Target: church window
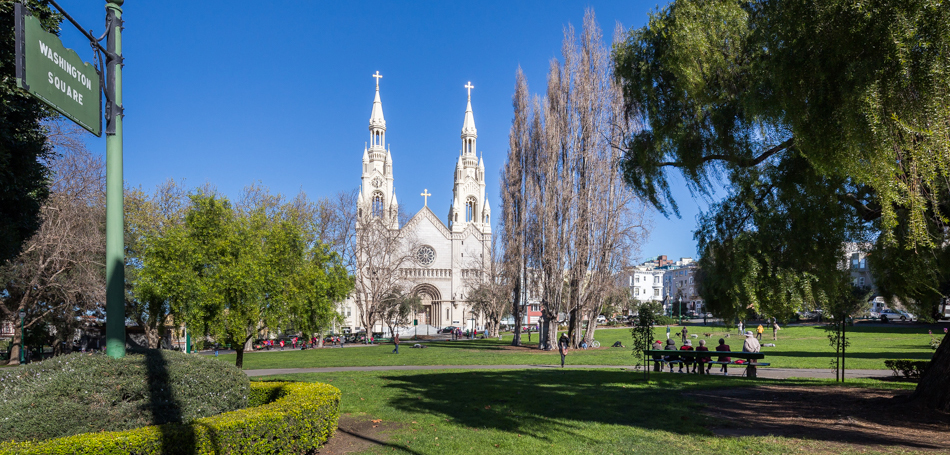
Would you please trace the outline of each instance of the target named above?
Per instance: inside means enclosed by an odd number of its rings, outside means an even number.
[[[465,221],[470,222],[474,221],[474,217],[477,210],[477,201],[474,196],[469,196],[466,201],[466,210]]]
[[[382,192],[374,192],[372,200],[372,215],[375,217],[380,217],[384,214],[383,202],[384,198]]]
[[[424,266],[428,266],[433,263],[436,255],[435,251],[432,247],[427,245],[422,245],[417,251],[415,257],[418,263]]]
[[[489,223],[489,215],[485,215],[485,219],[484,221],[485,223]]]

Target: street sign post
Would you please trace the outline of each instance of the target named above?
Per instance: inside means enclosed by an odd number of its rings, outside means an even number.
[[[43,30],[39,20],[34,18],[21,3],[15,3],[16,75],[18,86],[97,136],[102,134],[102,91],[106,92],[106,254],[105,261],[106,283],[106,347],[109,357],[124,358],[126,351],[124,285],[123,136],[122,73],[123,60],[121,40],[123,0],[106,0],[106,32],[103,38],[96,38],[67,13],[55,0],[47,0],[53,6],[87,38],[97,55],[105,54],[105,70],[108,77],[103,83],[100,70],[82,61],[74,50],[65,48],[58,37]],[[107,37],[107,47],[103,48],[98,42]]]
[[[94,66],[83,61],[76,52],[63,46],[59,37],[45,31],[42,27],[39,20],[33,16],[18,2],[15,6],[16,11],[15,32],[17,38],[16,55],[16,78],[18,86],[95,135],[100,137],[102,128],[101,89],[100,74]]]

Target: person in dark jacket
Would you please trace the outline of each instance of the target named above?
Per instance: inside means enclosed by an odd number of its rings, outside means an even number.
[[[730,346],[726,345],[724,339],[720,338],[719,340],[719,344],[716,348],[716,351],[722,351],[727,352],[731,351]],[[725,356],[719,356],[717,361],[722,362],[731,362],[731,357]],[[728,365],[724,364],[721,367],[721,371],[724,375],[728,375]]]
[[[561,363],[562,369],[564,366],[567,353],[568,354],[570,346],[570,340],[566,334],[567,333],[563,333],[559,339],[558,344],[559,352],[561,356]]]
[[[675,340],[671,339],[668,339],[664,350],[673,351],[670,355],[664,356],[664,358],[667,362],[678,361],[680,360],[680,357],[674,353],[679,350],[676,345]],[[670,373],[673,373],[673,366],[670,362]]]

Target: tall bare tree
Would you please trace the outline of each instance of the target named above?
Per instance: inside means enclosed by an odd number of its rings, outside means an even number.
[[[58,156],[51,164],[51,193],[41,210],[42,226],[25,244],[20,255],[0,265],[0,280],[4,292],[0,292],[0,318],[17,322],[21,311],[26,313],[25,325],[27,329],[46,323],[56,328],[54,346],[58,348],[62,342],[69,341],[85,317],[100,315],[105,296],[104,267],[104,199],[105,193],[104,166],[101,158],[88,152],[82,143],[80,130],[58,122],[49,123],[51,144]],[[10,363],[18,363],[22,334],[18,323],[14,337],[16,342],[11,353]]]
[[[345,264],[354,276],[355,284],[351,296],[355,303],[360,322],[370,334],[375,324],[381,321],[383,306],[388,296],[397,294],[408,286],[409,282],[403,270],[416,264],[415,253],[418,246],[411,229],[398,229],[398,225],[404,224],[404,214],[399,214],[400,221],[396,223],[385,222],[367,211],[360,213],[357,207],[356,192],[340,193],[337,202],[337,218],[333,233]]]
[[[523,314],[526,268],[527,215],[526,192],[527,178],[525,162],[529,153],[531,109],[528,86],[520,66],[517,71],[515,92],[512,98],[514,113],[509,139],[509,148],[508,157],[501,173],[502,219],[500,228],[506,234],[501,237],[504,281],[511,283],[510,290],[514,328],[513,346],[521,345],[521,326]]]
[[[509,162],[506,167],[503,205],[511,204],[513,214],[519,202],[525,206],[524,224],[503,225],[507,237],[524,236],[526,285],[539,290],[546,328],[541,331],[553,335],[542,338],[542,348],[552,349],[559,316],[566,313],[569,333],[574,345],[593,340],[597,316],[604,300],[611,291],[615,275],[628,264],[648,230],[644,206],[623,183],[617,165],[622,155],[618,146],[624,133],[635,126],[623,116],[622,95],[613,77],[609,54],[592,11],[588,10],[584,19],[584,28],[579,38],[571,26],[566,27],[562,50],[563,64],[554,59],[549,67],[546,96],[527,106],[527,87],[520,74],[515,97],[515,118],[510,139]],[[524,179],[520,186],[517,177],[507,173],[520,171]],[[584,331],[581,323],[585,319],[590,321]]]
[[[485,327],[490,337],[498,337],[502,318],[511,314],[510,298],[513,287],[506,264],[503,260],[499,237],[496,232],[492,238],[488,253],[489,257],[487,261],[482,259],[473,259],[468,268],[472,273],[466,275],[465,283],[468,288],[467,299],[473,312],[480,315],[485,322]]]

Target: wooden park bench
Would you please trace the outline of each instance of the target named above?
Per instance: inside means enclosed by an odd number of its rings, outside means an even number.
[[[749,378],[756,378],[756,367],[760,367],[769,366],[769,363],[763,363],[758,361],[765,358],[765,354],[760,352],[754,353],[738,351],[691,351],[651,350],[646,350],[645,354],[650,357],[650,361],[658,361],[664,364],[683,364],[682,360],[669,361],[661,359],[666,356],[676,356],[682,359],[687,357],[694,359],[705,357],[713,358],[726,357],[732,358],[731,362],[725,362],[713,361],[704,363],[716,365],[728,365],[743,366],[747,367],[746,374]],[[735,359],[740,359],[745,360],[745,363],[736,363]],[[653,360],[652,356],[658,356],[661,360]]]

